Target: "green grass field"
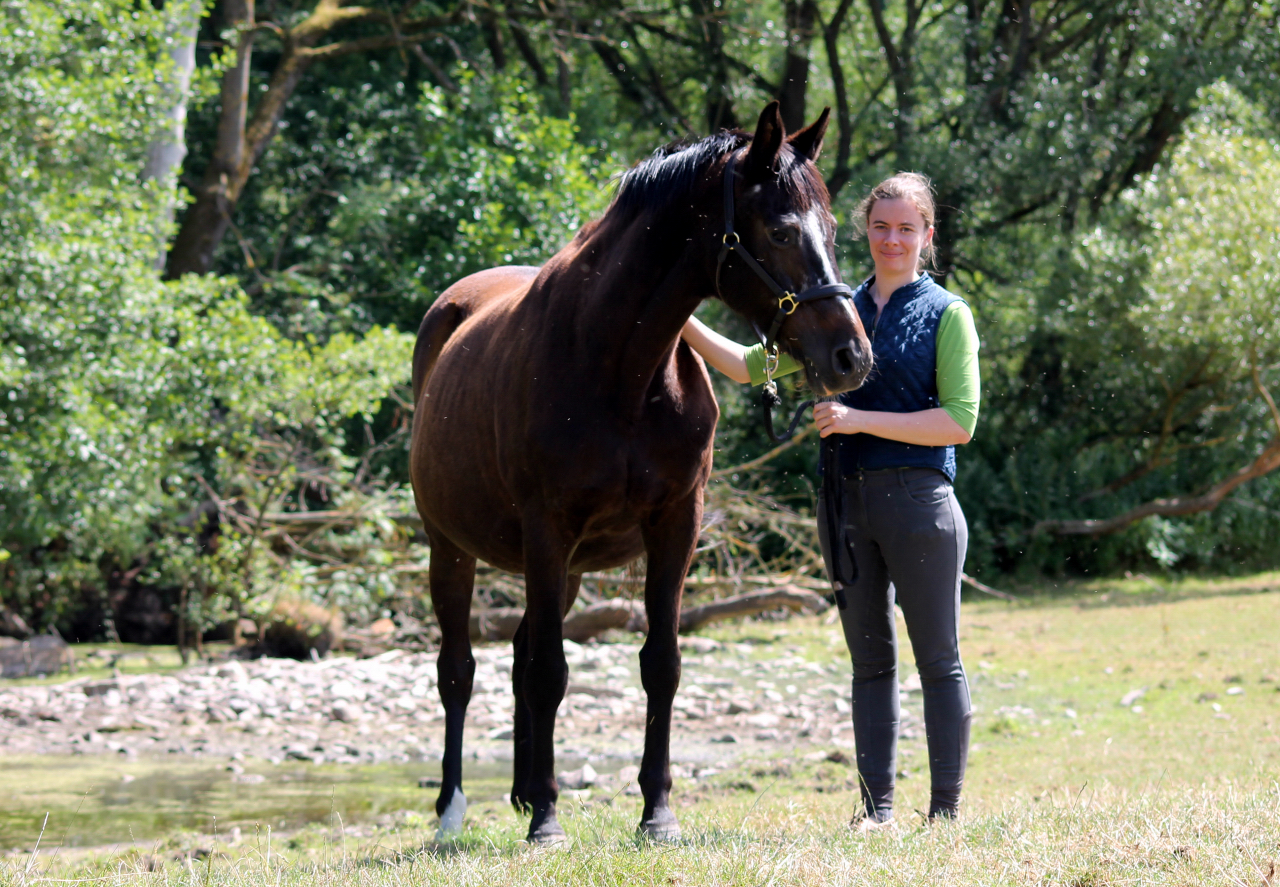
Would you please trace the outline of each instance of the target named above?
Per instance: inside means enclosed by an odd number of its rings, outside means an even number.
[[[467,779],[474,802],[462,840],[435,845],[432,793],[397,790],[374,804],[349,803],[360,795],[358,780],[333,774],[331,815],[285,835],[266,829],[282,799],[248,794],[237,801],[207,795],[209,808],[257,826],[241,827],[238,843],[178,816],[161,839],[133,845],[126,830],[115,849],[12,853],[0,861],[0,884],[95,878],[99,883],[400,885],[407,884],[495,885],[1042,884],[1099,887],[1106,885],[1280,884],[1280,574],[1238,580],[1159,583],[1144,579],[1052,589],[1015,605],[980,600],[965,605],[962,643],[977,708],[963,818],[929,828],[914,811],[927,803],[927,761],[922,737],[903,740],[897,830],[863,837],[846,828],[855,799],[851,767],[835,747],[814,744],[763,760],[741,761],[707,781],[677,780],[675,799],[686,837],[675,845],[648,846],[633,836],[641,799],[625,794],[564,803],[562,821],[573,840],[568,850],[533,850],[520,842],[527,824],[498,799],[507,786],[499,779]],[[49,811],[44,847],[55,846],[79,799],[53,774],[66,762],[33,760],[5,770],[3,816],[36,821]],[[801,645],[812,658],[844,658],[839,629],[819,617],[778,623],[750,622],[715,629],[721,639],[756,638],[755,655],[763,658]],[[189,765],[155,762],[159,777]],[[323,768],[306,778],[325,781]]]

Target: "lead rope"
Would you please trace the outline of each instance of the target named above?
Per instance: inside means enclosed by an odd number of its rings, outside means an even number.
[[[847,544],[843,531],[843,511],[844,501],[837,448],[834,441],[824,439],[821,443],[823,478],[823,495],[825,502],[824,512],[830,556],[830,580],[837,608],[843,610],[848,607],[844,588],[857,581],[858,569],[852,545]],[[851,568],[847,583],[841,574],[840,553],[843,549],[847,553]]]
[[[773,375],[777,369],[779,357],[776,345],[765,352],[765,368],[766,382],[762,389],[761,405],[765,429],[770,439],[775,443],[783,443],[793,438],[806,410],[813,406],[814,400],[807,400],[799,405],[786,431],[780,436],[774,430],[772,411],[782,403]]]

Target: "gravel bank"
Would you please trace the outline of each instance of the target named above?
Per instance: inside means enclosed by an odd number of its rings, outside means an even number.
[[[81,754],[214,756],[322,762],[438,761],[442,749],[444,718],[435,685],[435,655],[392,651],[368,660],[339,657],[313,662],[272,659],[199,665],[172,674],[124,675],[105,680],[74,679],[48,686],[0,687],[0,754]],[[682,638],[684,672],[677,699],[671,756],[691,774],[747,752],[765,754],[809,744],[851,748],[848,666],[812,662],[776,643],[767,649],[776,655],[761,659],[754,645]],[[621,765],[638,761],[642,749],[645,697],[639,681],[638,644],[565,642],[572,682],[557,719],[558,756]],[[465,755],[472,760],[502,761],[511,759],[511,648],[504,644],[476,646],[476,687],[468,713]],[[920,733],[919,695],[904,685],[903,736]]]

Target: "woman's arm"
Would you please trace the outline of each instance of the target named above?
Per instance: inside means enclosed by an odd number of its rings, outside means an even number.
[[[715,332],[695,318],[690,317],[681,333],[682,338],[709,364],[736,382],[746,384],[751,382],[745,358],[745,347]]]
[[[882,438],[923,446],[944,446],[969,443],[971,436],[941,407],[916,412],[902,413],[856,410],[833,401],[817,403],[814,408],[815,421],[823,438],[836,434],[868,433]]]

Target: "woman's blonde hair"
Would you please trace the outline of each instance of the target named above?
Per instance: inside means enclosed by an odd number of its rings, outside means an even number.
[[[909,201],[921,215],[927,229],[935,226],[936,208],[931,181],[923,174],[912,172],[900,172],[876,185],[859,204],[855,212],[854,221],[861,235],[865,235],[869,221],[869,216],[876,202],[882,199],[901,199]],[[921,250],[921,265],[933,266],[935,254],[934,245],[931,239]]]

